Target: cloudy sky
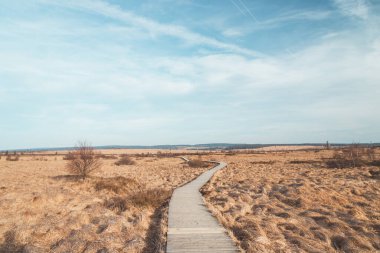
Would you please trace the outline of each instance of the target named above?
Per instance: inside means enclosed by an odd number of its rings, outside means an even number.
[[[212,0],[208,1],[194,0],[19,0],[0,2],[0,149],[40,147],[72,146],[76,141],[85,139],[96,145],[119,144],[138,145],[224,142],[251,143],[353,142],[375,142],[380,140],[380,0]]]

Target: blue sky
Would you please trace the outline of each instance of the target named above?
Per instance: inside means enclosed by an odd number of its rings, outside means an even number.
[[[85,139],[96,145],[119,144],[138,144],[142,145],[221,142],[252,143],[353,142],[380,142],[380,31],[380,2],[376,0],[214,0],[210,1],[170,0],[151,0],[145,1],[129,0],[20,0],[0,2],[0,103],[2,114],[0,124],[0,149],[40,147],[72,146],[76,141]]]

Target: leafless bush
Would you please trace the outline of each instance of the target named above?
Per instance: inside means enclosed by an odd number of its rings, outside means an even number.
[[[201,160],[190,160],[188,163],[189,166],[193,168],[205,168],[209,166],[209,164]]]
[[[68,171],[76,175],[81,176],[83,180],[87,177],[93,172],[99,169],[100,169],[101,165],[102,165],[100,159],[97,157],[93,147],[91,147],[88,143],[84,142],[79,142],[76,148],[73,152],[71,152],[73,159],[69,160],[66,167]]]
[[[132,179],[120,176],[116,177],[110,178],[103,178],[97,179],[96,184],[95,182],[94,188],[98,191],[104,190],[109,191],[111,191],[117,194],[125,193],[131,190],[135,190],[139,188],[140,188],[141,184],[140,184],[136,181]]]
[[[170,152],[172,151],[167,152],[169,151],[161,152],[163,151],[158,151],[156,155],[157,157],[162,158],[169,158],[178,156],[178,154],[174,153]]]
[[[48,161],[48,159],[44,157],[34,157],[33,160],[38,161]]]
[[[293,160],[288,163],[293,164],[317,164],[320,162],[316,160]]]
[[[376,179],[380,179],[380,170],[370,170],[369,172],[372,178]]]
[[[352,167],[350,168],[363,166],[364,164],[368,163],[368,158],[372,158],[374,157],[374,153],[368,148],[361,146],[358,144],[352,144],[346,148],[339,150],[335,151],[332,158],[328,161],[326,163],[327,167],[334,168],[347,168]]]
[[[114,211],[119,214],[127,210],[127,206],[128,206],[126,198],[121,197],[117,196],[118,197],[113,197],[109,199],[107,199],[104,203],[105,207],[109,209]]]
[[[155,207],[155,208],[159,206],[166,200],[171,196],[171,191],[162,189],[148,189],[150,190],[145,190],[139,191],[135,193],[127,199],[135,206],[146,207]]]
[[[275,161],[272,160],[268,161],[255,161],[249,162],[254,165],[257,164],[274,164],[277,162]]]
[[[99,158],[107,160],[117,159],[119,158],[115,155],[98,154],[96,155],[98,159]]]
[[[7,231],[4,235],[4,241],[1,245],[0,243],[0,253],[21,253],[25,252],[25,245],[20,243],[16,240],[16,232],[13,230],[9,230],[11,231]]]
[[[73,152],[68,152],[63,158],[63,160],[74,160],[75,158],[75,156]]]
[[[366,152],[367,157],[370,161],[374,161],[375,159],[375,154],[376,156],[375,152],[375,148],[373,147],[368,147],[365,152]]]
[[[14,156],[7,155],[9,156],[6,157],[6,161],[19,161],[19,156],[18,155]]]
[[[126,156],[122,156],[116,163],[115,161],[115,165],[119,166],[122,165],[132,165],[136,163],[130,158],[131,157],[124,155]]]
[[[171,191],[162,189],[142,189],[135,192],[131,195],[127,197],[122,197],[118,196],[107,199],[104,203],[104,206],[109,209],[114,211],[119,214],[127,210],[129,205],[137,207],[151,207],[156,208],[163,204],[167,200],[171,197]]]

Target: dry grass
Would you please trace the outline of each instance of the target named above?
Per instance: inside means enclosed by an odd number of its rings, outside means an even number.
[[[97,158],[106,159],[112,159],[110,160],[114,159],[118,159],[119,158],[115,155],[100,154],[97,154],[96,156]]]
[[[19,159],[20,159],[18,155],[14,156],[7,155],[9,156],[6,157],[6,161],[19,161]]]
[[[369,166],[341,169],[324,168],[324,161],[333,156],[334,151],[323,150],[319,152],[306,151],[283,152],[268,154],[242,155],[219,157],[218,159],[229,163],[228,167],[217,173],[208,185],[202,189],[209,206],[221,222],[230,232],[236,240],[241,248],[247,252],[380,252],[380,196],[379,167]]]
[[[187,164],[192,168],[205,168],[210,167],[210,164],[199,159],[192,159],[194,160],[190,160]]]
[[[139,207],[152,207],[156,208],[169,199],[172,193],[172,191],[171,190],[167,190],[156,188],[158,189],[139,190],[141,191],[136,192],[130,196],[128,197],[128,201],[133,205]]]
[[[123,155],[116,163],[115,161],[115,165],[121,166],[122,165],[131,165],[135,164],[135,160],[134,162],[129,156],[125,155]]]
[[[160,157],[136,157],[137,163],[127,166],[116,166],[113,159],[102,158],[103,166],[84,182],[66,174],[64,156],[68,152],[55,155],[21,155],[19,161],[10,162],[0,159],[0,252],[164,252],[167,217],[167,203],[172,190],[204,172],[207,168],[184,166],[180,158]],[[333,157],[334,150],[306,151],[291,151],[284,149],[277,152],[244,154],[237,152],[233,155],[220,154],[202,155],[202,160],[212,160],[227,161],[228,167],[220,171],[202,190],[213,212],[234,237],[241,248],[248,252],[375,252],[380,250],[380,168],[376,166],[376,157],[361,167],[338,169],[324,167],[325,162]],[[118,150],[108,151],[107,155],[126,153]],[[200,160],[199,156],[193,154],[190,159]]]
[[[157,252],[163,252],[164,245],[165,221],[166,214],[160,213],[168,210],[158,204],[165,205],[168,195],[176,187],[201,174],[206,169],[183,167],[181,159],[175,158],[141,158],[137,164],[126,167],[114,165],[114,159],[103,159],[103,166],[84,182],[73,176],[68,176],[65,171],[66,160],[63,160],[63,154],[51,156],[44,156],[39,154],[38,157],[43,157],[45,161],[35,160],[35,156],[22,155],[19,161],[9,162],[4,159],[0,160],[0,252],[10,252],[25,249],[34,252],[142,252],[153,247],[152,242],[156,243]]]
[[[95,179],[94,184],[94,188],[98,191],[105,191],[112,192],[118,194],[125,194],[134,190],[137,189],[144,187],[144,184],[140,183],[133,179],[120,176],[116,176],[118,177],[106,178],[99,178]]]
[[[331,168],[349,168],[360,167],[364,165],[376,163],[379,162],[375,160],[375,148],[370,148],[364,147],[357,144],[352,144],[345,148],[336,150],[332,158],[327,161],[326,165]]]

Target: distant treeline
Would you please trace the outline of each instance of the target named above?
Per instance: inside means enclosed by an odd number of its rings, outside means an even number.
[[[252,149],[268,147],[277,146],[309,146],[324,147],[328,145],[324,143],[303,143],[301,144],[233,144],[225,148],[226,150],[243,149]],[[367,147],[369,146],[372,147],[380,147],[380,143],[361,143],[357,145]],[[330,147],[342,147],[350,145],[351,144],[335,143],[330,143],[328,144]]]
[[[185,145],[187,144],[179,145],[161,145],[145,146],[131,145],[127,146],[119,145],[97,146],[93,147],[96,149],[151,149],[174,150],[182,149],[195,150],[223,150],[246,149],[251,149],[275,146],[326,146],[326,143],[309,143],[287,144],[242,144],[220,143],[208,143],[210,144],[205,144]],[[4,150],[0,150],[1,153],[9,152],[10,153],[19,152],[32,153],[30,152],[53,151],[61,151],[72,150],[76,147],[59,147],[57,148],[42,148],[20,149]],[[361,143],[357,145],[376,147],[380,147],[380,143]],[[329,146],[334,147],[340,147],[349,145],[349,143],[330,143]]]

